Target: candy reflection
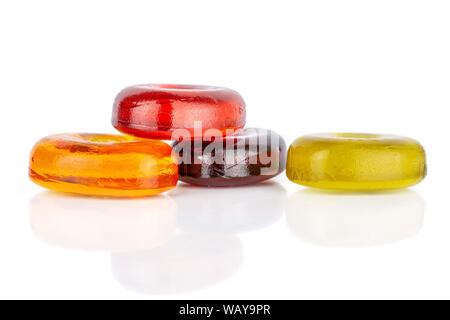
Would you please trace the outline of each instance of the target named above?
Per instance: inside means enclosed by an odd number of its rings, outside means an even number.
[[[172,195],[174,200],[178,203],[179,213],[179,228],[185,231],[198,232],[221,232],[236,233],[249,231],[265,227],[270,225],[277,221],[281,216],[283,212],[286,191],[280,184],[273,182],[267,182],[251,186],[245,186],[234,188],[209,188],[207,189],[186,184],[180,184]]]
[[[42,192],[30,201],[30,215],[32,229],[37,237],[46,242],[61,246],[89,250],[126,251],[143,250],[156,247],[166,243],[173,234],[176,227],[176,204],[168,197],[162,195],[143,199],[112,199],[88,198],[62,195],[51,192]]]
[[[123,253],[112,253],[112,264],[115,277],[121,284],[130,289],[146,293],[163,294],[199,290],[213,285],[231,276],[238,268],[242,261],[243,253],[242,243],[236,236],[228,235],[207,235],[181,234],[171,239],[166,245],[145,252]]]
[[[404,239],[417,233],[421,228],[423,224],[425,204],[421,196],[410,190],[387,193],[364,194],[330,193],[304,189],[292,195],[288,199],[286,210],[286,219],[291,230],[297,237],[312,243],[327,246],[354,247],[368,246],[389,243]]]

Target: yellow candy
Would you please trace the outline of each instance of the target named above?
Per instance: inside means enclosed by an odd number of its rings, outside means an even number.
[[[325,189],[348,190],[376,190],[400,188],[411,186],[420,182],[426,176],[426,161],[424,149],[417,141],[409,138],[391,135],[343,133],[306,135],[295,140],[290,147],[288,152],[286,172],[288,179],[294,182],[306,186]]]

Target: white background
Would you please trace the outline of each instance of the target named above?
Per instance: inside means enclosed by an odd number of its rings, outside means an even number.
[[[0,298],[321,298],[450,298],[449,132],[450,78],[450,2],[429,0],[325,1],[43,1],[1,1],[0,6],[0,75],[1,137]],[[49,134],[64,132],[115,132],[110,123],[112,103],[116,93],[125,86],[144,83],[207,84],[230,87],[241,93],[247,104],[247,126],[273,129],[282,135],[288,144],[303,134],[319,132],[359,132],[392,133],[413,137],[423,144],[427,152],[429,173],[424,182],[408,191],[389,194],[339,196],[312,192],[288,181],[282,174],[272,184],[232,190],[180,187],[162,197],[127,202],[55,195],[31,183],[27,178],[28,156],[34,142]]]

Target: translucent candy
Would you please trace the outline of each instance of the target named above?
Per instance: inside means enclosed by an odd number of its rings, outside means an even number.
[[[199,138],[214,135],[217,130],[223,135],[227,134],[227,130],[232,132],[244,126],[246,113],[244,100],[237,92],[226,88],[206,86],[149,84],[150,85],[139,85],[126,88],[119,93],[115,99],[112,120],[113,126],[120,131],[138,137],[167,140],[179,140],[179,134],[187,135],[191,138]],[[214,128],[214,132],[210,132]]]
[[[263,129],[255,129],[249,128],[241,130],[234,135],[222,137],[212,141],[207,140],[199,141],[185,141],[174,143],[173,148],[179,159],[179,180],[193,184],[208,186],[233,186],[257,183],[274,177],[285,170],[285,162],[286,146],[283,138],[274,132]]]
[[[176,185],[178,178],[176,160],[172,158],[172,148],[162,141],[144,140],[122,135],[90,134],[58,134],[49,136],[39,141],[34,147],[31,153],[29,174],[32,181],[39,185],[52,190],[91,195],[127,197],[131,197],[151,195],[163,192],[172,188]]]
[[[295,140],[289,148],[286,174],[291,181],[306,186],[326,189],[349,190],[374,190],[399,188],[411,186],[420,182],[426,176],[426,161],[424,149],[418,142],[412,139],[399,136],[372,134],[337,133],[327,134],[307,135]]]

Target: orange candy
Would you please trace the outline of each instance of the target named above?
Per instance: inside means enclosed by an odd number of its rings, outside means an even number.
[[[123,135],[93,134],[59,134],[49,136],[39,141],[34,147],[31,153],[29,174],[32,181],[39,185],[52,190],[90,195],[122,197],[136,197],[157,194],[169,190],[176,185],[178,178],[178,172],[176,160],[172,156],[172,148],[164,142],[155,140],[145,140]]]

